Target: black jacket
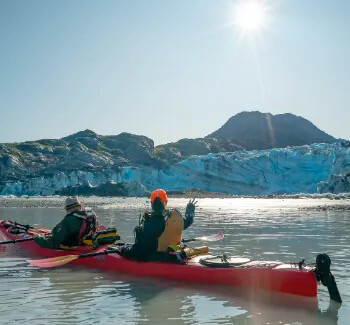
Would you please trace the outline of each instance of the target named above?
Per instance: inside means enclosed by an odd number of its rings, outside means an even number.
[[[80,240],[79,236],[80,232],[82,226],[83,218],[87,216],[87,211],[76,211],[66,215],[61,222],[60,222],[55,226],[50,234],[45,236],[37,236],[33,239],[38,245],[45,248],[56,249],[61,248],[61,245],[68,246],[76,246],[80,244]],[[88,213],[93,213],[92,211]]]
[[[144,261],[157,260],[167,258],[167,254],[157,252],[158,244],[158,239],[164,231],[165,227],[165,220],[163,214],[157,214],[153,212],[150,216],[145,218],[142,226],[135,228],[136,235],[136,239],[134,244],[125,246],[122,251],[122,254],[126,257],[137,260]],[[194,213],[190,215],[186,215],[186,218],[184,218],[184,230],[186,229],[193,223]]]

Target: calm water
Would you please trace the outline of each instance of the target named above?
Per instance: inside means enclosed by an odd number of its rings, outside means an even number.
[[[157,324],[350,324],[350,212],[331,208],[336,204],[350,205],[349,200],[337,202],[325,199],[201,199],[194,224],[184,234],[184,238],[220,232],[225,234],[224,240],[210,244],[211,252],[250,256],[255,259],[293,261],[303,258],[313,264],[317,253],[327,252],[332,259],[332,271],[336,278],[343,300],[343,305],[330,304],[327,290],[320,286],[318,300],[287,295],[258,292],[253,293],[231,288],[197,285],[180,282],[131,277],[124,274],[104,274],[93,270],[65,267],[48,271],[29,266],[24,260],[30,256],[13,245],[0,245],[0,324],[75,324],[142,324],[147,322]],[[147,207],[146,199],[104,199],[95,210],[103,224],[116,227],[126,242],[133,242],[132,228],[137,224],[140,212]],[[64,216],[62,209],[54,208],[0,208],[0,218],[40,225],[51,228]],[[182,199],[170,199],[169,205],[183,210],[188,200]]]

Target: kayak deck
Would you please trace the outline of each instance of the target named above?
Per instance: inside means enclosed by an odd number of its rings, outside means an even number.
[[[111,253],[87,258],[74,260],[71,264],[89,267],[111,272],[119,272],[148,277],[159,277],[177,280],[220,285],[244,287],[263,290],[280,292],[304,296],[313,297],[317,296],[317,282],[313,270],[308,267],[299,268],[297,264],[285,264],[281,262],[271,261],[250,261],[241,265],[233,267],[218,268],[205,266],[200,263],[200,259],[213,255],[203,255],[191,258],[186,265],[156,262],[140,262],[127,259],[116,253]],[[35,256],[44,257],[52,257],[102,251],[106,249],[107,245],[98,248],[94,250],[90,247],[81,246],[71,250],[55,250],[43,248],[39,246],[33,241],[25,241],[16,244],[20,247],[25,249]],[[0,225],[0,236],[4,240],[22,239],[31,237],[35,232],[31,234],[26,233],[14,234],[9,233],[6,228]]]

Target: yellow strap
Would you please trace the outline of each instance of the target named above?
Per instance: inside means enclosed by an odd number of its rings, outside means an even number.
[[[210,251],[209,250],[208,246],[202,246],[200,247],[186,248],[183,250],[187,258],[188,258],[204,254],[206,254]]]
[[[60,244],[60,246],[59,244],[60,249],[67,250],[74,250],[82,246],[68,246]],[[90,244],[89,246],[91,246]]]

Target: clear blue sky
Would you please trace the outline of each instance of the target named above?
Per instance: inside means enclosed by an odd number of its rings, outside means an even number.
[[[268,27],[254,40],[241,37],[241,33],[236,27],[224,28],[230,20],[235,1],[213,0],[135,0],[131,1],[113,0],[59,0],[0,0],[0,142],[9,142],[61,137],[88,128],[105,135],[118,134],[125,131],[150,137],[158,144],[174,141],[184,138],[202,137],[212,132],[226,122],[228,118],[243,110],[258,110],[275,114],[289,112],[307,118],[320,128],[333,136],[350,139],[350,0],[331,1],[327,0],[263,0],[273,6],[272,19]]]

